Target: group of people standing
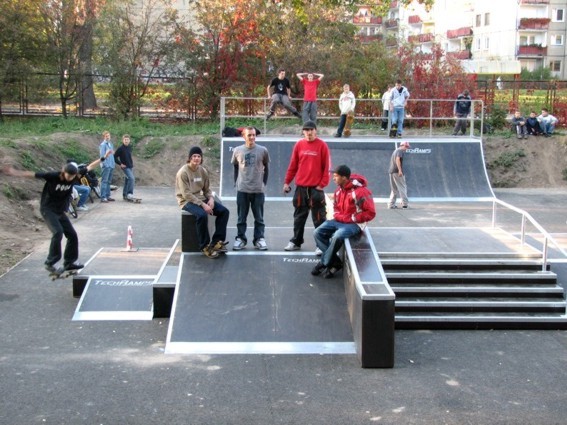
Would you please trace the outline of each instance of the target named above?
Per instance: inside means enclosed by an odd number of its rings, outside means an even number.
[[[316,230],[314,236],[320,260],[312,271],[312,275],[322,275],[328,279],[343,267],[338,253],[346,238],[359,234],[366,223],[375,217],[375,209],[372,195],[363,176],[352,174],[348,166],[341,165],[333,170],[333,179],[337,185],[333,198],[333,219],[327,221],[327,208],[325,190],[330,181],[331,157],[328,145],[317,136],[317,124],[307,120],[302,127],[303,137],[294,146],[284,180],[283,193],[291,192],[291,182],[296,182],[293,196],[294,216],[293,235],[283,250],[288,251],[300,250],[305,241],[304,236],[305,225],[310,213]],[[238,252],[247,246],[247,217],[251,209],[254,218],[253,245],[258,250],[268,250],[264,232],[264,194],[268,181],[270,157],[267,148],[256,143],[256,131],[254,127],[246,127],[242,133],[244,144],[234,149],[231,160],[234,170],[234,179],[237,191],[237,232],[232,249]],[[196,216],[196,231],[202,253],[209,258],[216,258],[227,252],[226,229],[230,211],[213,197],[207,170],[202,166],[203,154],[199,147],[195,146],[190,149],[187,162],[176,174],[176,195],[178,206]],[[215,216],[215,233],[210,237],[207,218],[211,215]]]

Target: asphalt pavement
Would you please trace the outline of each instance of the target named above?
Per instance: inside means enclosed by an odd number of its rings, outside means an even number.
[[[166,355],[164,350],[169,320],[133,321],[71,321],[78,301],[72,296],[71,279],[51,282],[42,266],[48,247],[46,240],[37,250],[0,279],[0,421],[1,425],[58,424],[495,424],[565,424],[567,420],[567,331],[396,331],[394,369],[362,369],[355,355]],[[128,226],[132,225],[134,247],[170,248],[180,236],[180,216],[172,188],[138,188],[142,204],[119,202],[95,205],[75,221],[80,240],[81,260],[85,261],[103,247],[120,247],[126,244]],[[388,210],[380,204],[374,226],[421,225],[477,225],[491,215],[476,205],[430,204],[413,204],[409,210]],[[495,191],[500,199],[527,210],[549,231],[561,239],[567,234],[567,190],[499,190]],[[291,201],[266,204],[267,226],[292,228]],[[231,241],[235,234],[235,205],[226,203],[232,213],[228,227]],[[520,227],[516,218],[510,216],[508,225]],[[315,248],[307,243],[305,249]]]

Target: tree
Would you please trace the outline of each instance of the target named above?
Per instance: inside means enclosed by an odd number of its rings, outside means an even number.
[[[110,107],[116,117],[120,118],[137,117],[142,103],[142,99],[146,94],[150,83],[158,71],[161,60],[165,55],[171,42],[176,13],[166,0],[152,0],[126,1],[114,0],[107,3],[103,11],[102,18],[99,24],[99,53],[100,69],[111,75],[109,99],[111,103]]]
[[[23,95],[20,90],[24,76],[44,63],[45,57],[45,33],[36,29],[42,27],[42,20],[39,12],[42,1],[38,0],[0,0],[0,29],[0,120],[2,116],[2,104],[7,95],[22,99]]]

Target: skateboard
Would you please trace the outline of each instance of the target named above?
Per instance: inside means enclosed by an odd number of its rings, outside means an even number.
[[[345,126],[343,133],[343,136],[346,137],[350,137],[351,133],[351,128],[354,121],[354,114],[352,113],[348,113],[347,116]]]
[[[133,203],[141,203],[142,201],[142,199],[140,198],[126,198],[123,200]]]
[[[78,272],[82,269],[68,270],[67,270],[62,267],[61,267],[52,272],[49,272],[49,276],[53,282],[57,279],[64,279],[71,276],[78,274]]]
[[[395,124],[393,125],[392,125],[389,133],[389,137],[391,138],[395,138],[397,134],[397,125]]]

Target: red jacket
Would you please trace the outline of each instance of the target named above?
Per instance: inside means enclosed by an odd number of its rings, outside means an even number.
[[[376,216],[375,207],[371,191],[367,187],[367,181],[364,176],[356,174],[351,174],[350,180],[343,186],[337,187],[334,196],[334,219],[342,223],[354,223],[363,224],[372,220]]]
[[[294,146],[284,183],[289,185],[294,178],[296,186],[313,187],[319,186],[323,188],[329,184],[330,179],[330,175],[329,171],[331,167],[330,152],[328,146],[323,140],[317,138],[313,141],[309,142],[305,139],[299,140]]]

